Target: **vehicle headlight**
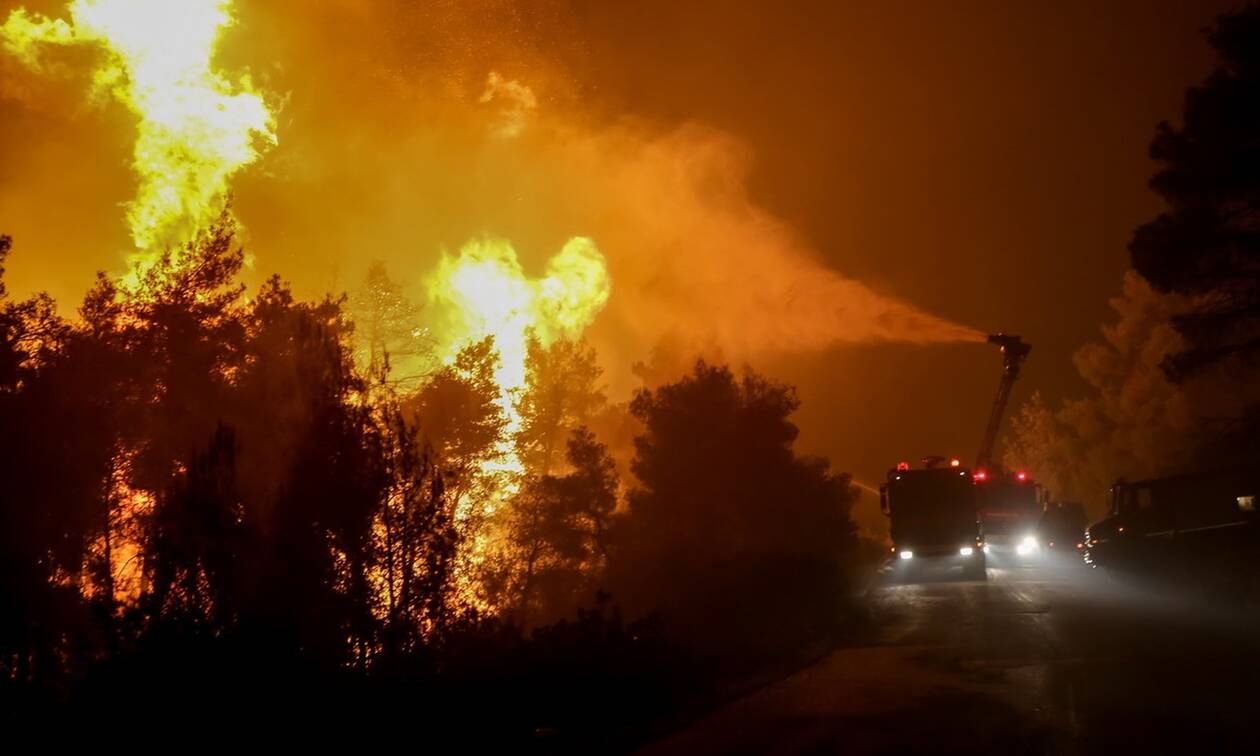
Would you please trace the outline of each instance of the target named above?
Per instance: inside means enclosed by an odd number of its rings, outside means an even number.
[[[1021,542],[1017,546],[1016,550],[1019,555],[1025,555],[1033,553],[1039,549],[1039,544],[1037,540],[1034,536],[1029,535],[1023,538]]]
[[[899,553],[900,559],[904,560],[908,560],[913,558],[913,552],[910,550],[904,550]]]
[[[974,553],[974,549],[971,547],[963,547],[959,549],[960,556],[970,556]]]

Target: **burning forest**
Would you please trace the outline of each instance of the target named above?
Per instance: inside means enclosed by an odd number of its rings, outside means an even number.
[[[795,397],[789,387],[701,362],[664,365],[671,382],[613,396],[593,325],[602,317],[631,332],[621,351],[668,335],[695,349],[749,356],[778,341],[811,350],[838,340],[973,339],[973,333],[819,268],[773,219],[745,204],[719,138],[707,134],[651,138],[632,130],[573,135],[550,123],[540,159],[614,183],[647,237],[608,234],[586,221],[531,273],[509,240],[484,231],[437,258],[415,283],[403,282],[379,259],[346,291],[304,300],[284,277],[256,275],[269,256],[248,243],[251,214],[232,201],[234,179],[285,149],[285,99],[248,74],[219,66],[220,46],[238,30],[237,8],[227,0],[182,3],[79,0],[47,15],[16,7],[0,27],[7,72],[32,86],[79,84],[92,107],[129,113],[135,128],[130,165],[135,189],[121,216],[132,245],[97,278],[75,313],[47,295],[5,300],[7,444],[7,544],[8,606],[61,629],[49,636],[7,635],[7,678],[55,697],[60,684],[136,687],[161,658],[181,660],[159,686],[217,696],[233,674],[277,682],[287,675],[356,672],[375,678],[418,663],[439,687],[466,643],[525,659],[546,652],[536,633],[569,633],[573,643],[639,643],[638,623],[668,605],[672,636],[698,643],[726,616],[699,597],[725,583],[735,586],[779,562],[796,565],[784,580],[841,594],[859,560],[848,477],[793,451]],[[528,86],[491,72],[480,106],[507,100],[482,137],[496,149],[520,136],[539,104]],[[747,234],[718,269],[696,259],[718,250],[688,251],[649,274],[640,258],[671,254],[661,237]],[[842,605],[812,607],[780,636],[829,625]],[[684,202],[682,225],[660,228],[660,202]],[[731,196],[712,201],[697,186],[715,178],[732,182]],[[792,496],[792,514],[758,511],[764,496]],[[752,312],[767,308],[789,321],[745,327]],[[719,298],[706,303],[677,290],[680,281],[717,276],[689,291]],[[729,474],[735,457],[765,469],[753,479]],[[743,630],[724,641],[738,646],[754,639]],[[679,156],[695,153],[698,166],[674,165]],[[714,427],[726,429],[718,447],[707,440]],[[230,672],[201,667],[213,657]],[[71,703],[97,706],[86,692]]]
[[[673,86],[691,103],[692,69],[653,70],[654,42],[625,79],[616,65],[640,18],[585,3],[259,2],[255,0],[35,0],[0,3],[0,335],[0,701],[13,713],[209,723],[235,710],[246,720],[277,700],[370,732],[405,714],[450,737],[568,752],[620,752],[642,744],[774,670],[803,665],[822,649],[879,635],[867,595],[901,547],[888,529],[888,488],[874,485],[910,417],[928,418],[911,450],[968,452],[983,399],[969,399],[986,339],[1026,344],[965,325],[1014,313],[1010,274],[955,264],[953,251],[864,205],[863,192],[888,196],[883,167],[838,194],[807,186],[791,156],[810,153],[812,175],[834,174],[824,155],[850,150],[832,133],[765,169],[754,135],[777,115],[732,116],[760,73],[723,72],[710,114],[675,113]],[[1190,438],[1180,430],[1255,407],[1245,376],[1201,385],[1160,372],[1194,341],[1181,326],[1214,295],[1129,275],[1117,325],[1075,359],[1092,396],[1073,401],[1033,359],[1031,380],[1063,408],[1026,393],[1004,450],[1009,471],[1031,469],[1050,495],[1096,502],[1109,474],[1155,473],[1222,442],[1215,430]],[[714,8],[707,20],[735,49],[755,36],[756,19]],[[991,453],[1015,376],[1009,377],[990,425],[983,466],[1005,474]],[[968,497],[990,474],[952,464]],[[626,104],[649,89],[658,98],[653,116]],[[985,534],[970,534],[964,552],[983,561]],[[881,237],[853,243],[861,224],[881,225]],[[861,119],[816,103],[831,124]],[[681,30],[696,19],[659,11]]]

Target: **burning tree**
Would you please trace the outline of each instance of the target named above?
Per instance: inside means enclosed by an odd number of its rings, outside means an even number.
[[[602,371],[597,364],[594,350],[585,341],[561,339],[546,347],[536,335],[531,334],[527,343],[526,378],[524,387],[516,399],[515,407],[521,421],[513,439],[518,454],[526,470],[544,476],[550,475],[568,436],[579,428],[587,426],[606,404],[606,398],[598,384]]]
[[[356,357],[359,367],[375,382],[389,387],[391,391],[406,394],[413,393],[433,370],[434,341],[423,327],[422,309],[410,301],[399,284],[391,279],[383,263],[377,261],[370,265],[362,285],[350,298],[350,310],[355,326]]]

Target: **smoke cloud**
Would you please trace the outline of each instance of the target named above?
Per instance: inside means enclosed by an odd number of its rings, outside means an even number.
[[[751,359],[767,353],[821,350],[837,344],[883,341],[921,343],[980,340],[984,334],[927,312],[819,263],[819,254],[750,196],[747,178],[756,158],[731,134],[698,122],[658,123],[603,109],[580,73],[581,41],[573,41],[560,5],[382,3],[240,3],[238,24],[222,37],[221,68],[249,72],[257,86],[283,102],[277,117],[278,146],[235,181],[236,212],[246,226],[258,276],[277,270],[306,294],[355,288],[371,260],[384,260],[391,274],[422,301],[424,282],[444,251],[485,236],[511,240],[526,274],[539,275],[551,253],[574,235],[592,238],[607,259],[612,295],[588,333],[612,372],[614,388],[627,386],[628,368],[663,338],[698,348],[716,346],[728,359]],[[42,228],[13,218],[0,203],[0,225],[18,236],[12,269],[29,283],[40,281],[38,258],[54,243],[63,257],[100,244],[113,233],[88,227],[71,240],[62,229],[52,242],[41,240]],[[0,79],[0,107],[22,119],[34,94],[28,81],[10,93],[11,74]],[[39,161],[25,161],[24,171],[53,171],[72,157],[47,149]],[[80,254],[85,284],[102,257],[96,252]],[[18,191],[19,176],[0,176],[0,199]],[[101,130],[106,119],[80,116],[75,129]],[[108,206],[127,190],[116,188],[98,200]],[[65,96],[44,82],[47,97]],[[121,156],[93,156],[106,164]]]

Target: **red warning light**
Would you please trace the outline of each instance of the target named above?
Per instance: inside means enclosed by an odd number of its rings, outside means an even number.
[[[897,471],[908,471],[910,468],[909,462],[898,462],[896,467]]]
[[[1019,471],[1016,475],[1017,479],[1022,482],[1027,480],[1027,474],[1023,471]]]
[[[977,482],[982,482],[986,480],[988,476],[987,471],[983,470],[976,470],[973,474],[973,480]]]

